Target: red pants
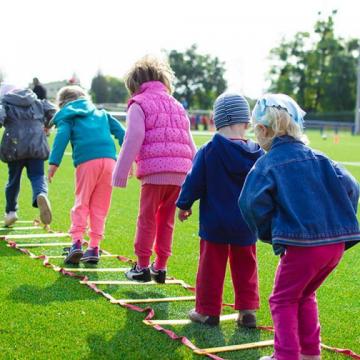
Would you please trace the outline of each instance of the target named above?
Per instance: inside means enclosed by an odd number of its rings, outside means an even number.
[[[275,279],[274,289],[269,301],[275,330],[275,356],[277,360],[299,360],[300,354],[312,356],[316,356],[320,355],[320,326],[315,292],[337,265],[342,257],[344,250],[344,243],[313,247],[303,247],[287,246],[285,255],[281,257]]]
[[[212,242],[201,239],[200,246],[200,256],[196,284],[196,310],[199,314],[214,316],[219,316],[222,308],[222,295],[228,257],[230,261],[231,274],[235,295],[235,310],[254,310],[259,308],[258,279],[257,270],[256,249],[256,245],[244,246],[221,244]]]
[[[169,257],[171,253],[175,213],[176,207],[175,203],[179,195],[180,187],[175,185],[160,185],[146,184],[141,187],[140,204],[135,241],[135,253],[138,258],[138,263],[139,267],[145,267],[149,266],[153,246],[156,254],[155,265],[156,269],[165,269]]]

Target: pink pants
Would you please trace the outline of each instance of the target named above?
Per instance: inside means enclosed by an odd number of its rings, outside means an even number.
[[[275,330],[275,356],[277,360],[299,360],[300,354],[312,356],[320,356],[320,326],[315,292],[340,261],[344,251],[344,243],[323,246],[311,247],[298,247],[288,246],[285,254],[281,259],[276,273],[274,289],[269,301]]]
[[[256,249],[256,245],[246,246],[220,244],[208,241],[202,239],[200,243],[200,257],[196,283],[196,310],[199,314],[214,316],[219,316],[222,308],[222,295],[228,257],[229,258],[232,278],[235,295],[235,309],[240,310],[254,310],[259,308],[258,279],[257,270]]]
[[[106,217],[110,206],[112,190],[112,174],[115,164],[115,160],[108,158],[103,158],[88,161],[79,165],[76,169],[76,179],[75,204],[71,211],[71,219],[72,223],[70,231],[71,236],[74,242],[78,240],[82,240],[86,231],[89,218],[89,227],[90,247],[97,247],[103,236]]]
[[[135,241],[135,253],[138,258],[138,266],[143,268],[149,266],[153,245],[156,254],[155,265],[156,269],[165,269],[168,259],[171,254],[173,232],[174,228],[174,220],[176,207],[175,203],[179,195],[180,187],[173,185],[161,185],[145,184],[141,186],[140,204]]]

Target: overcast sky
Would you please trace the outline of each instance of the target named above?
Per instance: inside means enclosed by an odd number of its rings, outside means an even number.
[[[226,76],[231,90],[239,91],[248,96],[255,97],[262,93],[266,87],[266,73],[269,67],[268,56],[270,49],[278,45],[283,36],[289,39],[298,31],[311,31],[320,11],[326,15],[330,14],[332,9],[338,9],[336,20],[336,32],[343,37],[360,37],[360,0],[263,0],[217,0],[127,0],[7,0],[0,3],[0,67],[6,76],[6,81],[22,86],[29,83],[34,76],[39,77],[42,82],[69,79],[73,72],[77,73],[83,85],[89,88],[91,79],[98,69],[107,74],[121,77],[136,59],[148,53],[159,54],[162,49],[171,49],[184,50],[192,44],[197,42],[199,51],[217,56],[226,63],[227,72]]]

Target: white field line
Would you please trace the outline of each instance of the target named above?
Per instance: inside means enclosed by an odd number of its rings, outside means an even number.
[[[18,220],[17,219],[16,224],[34,224],[34,221],[28,220]]]
[[[193,322],[189,319],[179,319],[175,320],[144,320],[143,322],[148,325],[185,325],[190,324]],[[238,318],[238,313],[234,313],[236,314],[232,314],[220,316],[220,322],[225,321],[233,320]]]
[[[65,271],[74,272],[125,272],[131,269],[129,268],[64,268]]]
[[[50,247],[65,246],[69,246],[73,245],[70,243],[61,242],[57,243],[33,243],[17,244],[17,247],[19,248],[23,248],[40,247]],[[11,245],[8,245],[8,247],[11,247]]]
[[[103,254],[99,257],[102,258],[115,258],[119,256],[120,255],[107,254]],[[52,256],[47,256],[48,259],[63,259],[67,256],[59,255],[54,256],[56,255]]]
[[[226,346],[218,347],[203,349],[198,349],[194,350],[195,353],[200,355],[210,353],[215,353],[232,351],[243,350],[254,349],[264,347],[273,346],[274,344],[274,340],[264,340],[264,341],[242,344]]]
[[[80,281],[81,284],[105,285],[133,285],[137,286],[156,285],[163,285],[153,281],[147,282],[127,281],[106,280],[101,280],[97,281]],[[181,280],[166,280],[165,284],[170,285],[182,285],[185,283]]]
[[[127,304],[150,303],[170,302],[185,301],[195,301],[195,296],[180,296],[178,297],[166,297],[162,298],[134,299],[120,299],[112,303]]]
[[[41,227],[37,226],[22,226],[18,227],[0,227],[0,231],[14,231],[35,230],[42,229]]]
[[[47,238],[53,238],[70,237],[69,234],[65,233],[47,233],[43,234],[32,234],[12,235],[6,235],[5,239],[7,240],[26,239]]]
[[[344,165],[353,166],[360,166],[360,162],[338,162]]]

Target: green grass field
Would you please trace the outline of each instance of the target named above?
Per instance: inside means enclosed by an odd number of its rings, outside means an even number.
[[[144,315],[111,304],[106,300],[72,278],[66,277],[43,267],[41,261],[33,260],[0,242],[0,359],[9,359],[191,359],[200,357],[193,354],[188,348],[143,324]],[[350,348],[360,354],[360,245],[346,252],[342,262],[318,292],[318,298],[322,328],[322,339],[325,344],[343,348]],[[133,243],[138,205],[139,185],[138,180],[130,179],[128,189],[114,189],[111,211],[107,221],[104,248],[113,253],[120,254],[133,258]],[[193,284],[195,283],[199,246],[197,231],[197,206],[192,217],[186,224],[177,223],[172,257],[169,264],[169,275]],[[185,335],[199,347],[211,347],[257,341],[271,338],[271,334],[264,332],[239,330],[233,322],[226,322],[216,329],[193,325],[168,327],[180,335]],[[66,231],[69,227],[69,211],[73,204],[73,168],[70,156],[66,156],[50,187],[50,197],[53,205],[54,219],[52,227],[57,230]],[[261,299],[261,308],[258,314],[259,325],[272,325],[267,300],[272,288],[274,273],[278,259],[273,255],[270,246],[259,243],[258,247]],[[360,138],[343,133],[339,144],[334,144],[331,138],[323,142],[318,132],[310,132],[311,146],[323,151],[335,160],[350,162],[360,162]],[[191,294],[180,287],[170,286],[137,287],[101,286],[117,298],[174,296]],[[193,306],[192,302],[166,303],[153,305],[157,319],[179,319],[187,317],[187,313]],[[23,176],[19,215],[25,220],[33,220],[37,215],[36,210],[30,207],[31,197],[29,181]],[[226,358],[251,360],[272,352],[271,348],[259,350],[218,354]],[[124,279],[122,274],[103,274],[89,274],[91,279]],[[224,295],[224,302],[233,302],[231,280],[227,277]],[[4,188],[7,177],[7,168],[5,164],[0,164],[0,187]],[[104,267],[125,266],[113,259],[103,259],[100,264]],[[347,359],[340,355],[324,351],[322,359]],[[347,166],[354,176],[360,181],[360,166]],[[196,141],[199,146],[210,138],[205,136],[197,136]],[[44,250],[49,254],[61,255],[61,249]],[[0,195],[0,205],[4,206],[3,190]],[[37,249],[34,253],[40,253],[43,249]],[[53,260],[60,265],[62,260]]]

